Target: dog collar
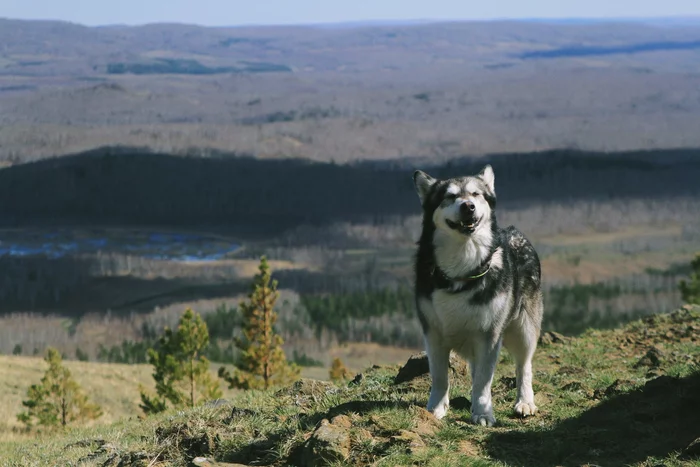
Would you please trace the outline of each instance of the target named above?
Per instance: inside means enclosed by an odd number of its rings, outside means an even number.
[[[467,284],[485,276],[490,271],[491,261],[490,257],[485,263],[485,269],[479,268],[480,272],[457,278],[450,278],[440,269],[435,264],[432,273],[433,278],[436,284],[440,288],[452,288],[453,283]]]
[[[489,263],[484,271],[478,274],[466,277],[465,279],[457,279],[457,281],[472,280],[477,279],[484,276],[489,272],[490,268],[490,263]]]

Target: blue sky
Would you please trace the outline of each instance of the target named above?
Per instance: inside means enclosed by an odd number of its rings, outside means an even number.
[[[90,25],[117,24],[141,24],[155,22],[175,22],[208,25],[280,24],[298,24],[378,20],[437,19],[554,18],[661,17],[673,16],[700,16],[700,0],[0,0],[0,17],[31,19],[59,19]]]

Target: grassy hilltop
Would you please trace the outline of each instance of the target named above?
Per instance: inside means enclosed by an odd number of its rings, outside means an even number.
[[[494,398],[499,426],[489,429],[468,424],[468,378],[465,365],[456,360],[453,366],[452,409],[441,423],[423,410],[431,383],[425,374],[396,385],[397,366],[376,366],[368,369],[351,384],[338,386],[319,381],[303,380],[288,388],[266,392],[249,392],[231,396],[227,404],[167,414],[142,420],[123,420],[105,427],[80,429],[32,440],[0,444],[0,460],[8,466],[37,466],[60,465],[102,466],[271,465],[506,465],[523,466],[594,465],[615,466],[700,465],[700,426],[697,422],[700,411],[700,307],[687,306],[672,313],[649,317],[612,331],[591,330],[573,339],[545,332],[535,360],[535,392],[540,414],[522,421],[512,416],[511,408],[515,395],[512,360],[503,353],[494,382]]]

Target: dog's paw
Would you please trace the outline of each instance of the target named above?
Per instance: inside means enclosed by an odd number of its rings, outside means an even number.
[[[517,415],[521,417],[526,417],[535,415],[538,409],[534,403],[530,402],[518,401],[515,405],[514,410]]]
[[[490,427],[496,425],[496,420],[494,415],[489,413],[490,414],[472,414],[471,419],[472,423],[478,425]]]
[[[432,408],[428,407],[427,410],[431,413],[432,413],[435,418],[439,420],[445,417],[446,414],[450,405],[444,403],[442,404],[438,404],[436,407]]]

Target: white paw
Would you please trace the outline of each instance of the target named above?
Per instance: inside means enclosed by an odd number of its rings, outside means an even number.
[[[530,402],[518,401],[515,405],[514,409],[516,414],[521,417],[525,417],[535,415],[538,409],[534,403]]]
[[[435,418],[439,420],[445,417],[449,407],[449,403],[441,403],[436,406],[437,407],[432,408],[428,406],[427,410],[432,413]]]
[[[490,427],[496,424],[496,419],[492,413],[488,413],[486,414],[472,414],[471,419],[472,423],[478,425]]]

